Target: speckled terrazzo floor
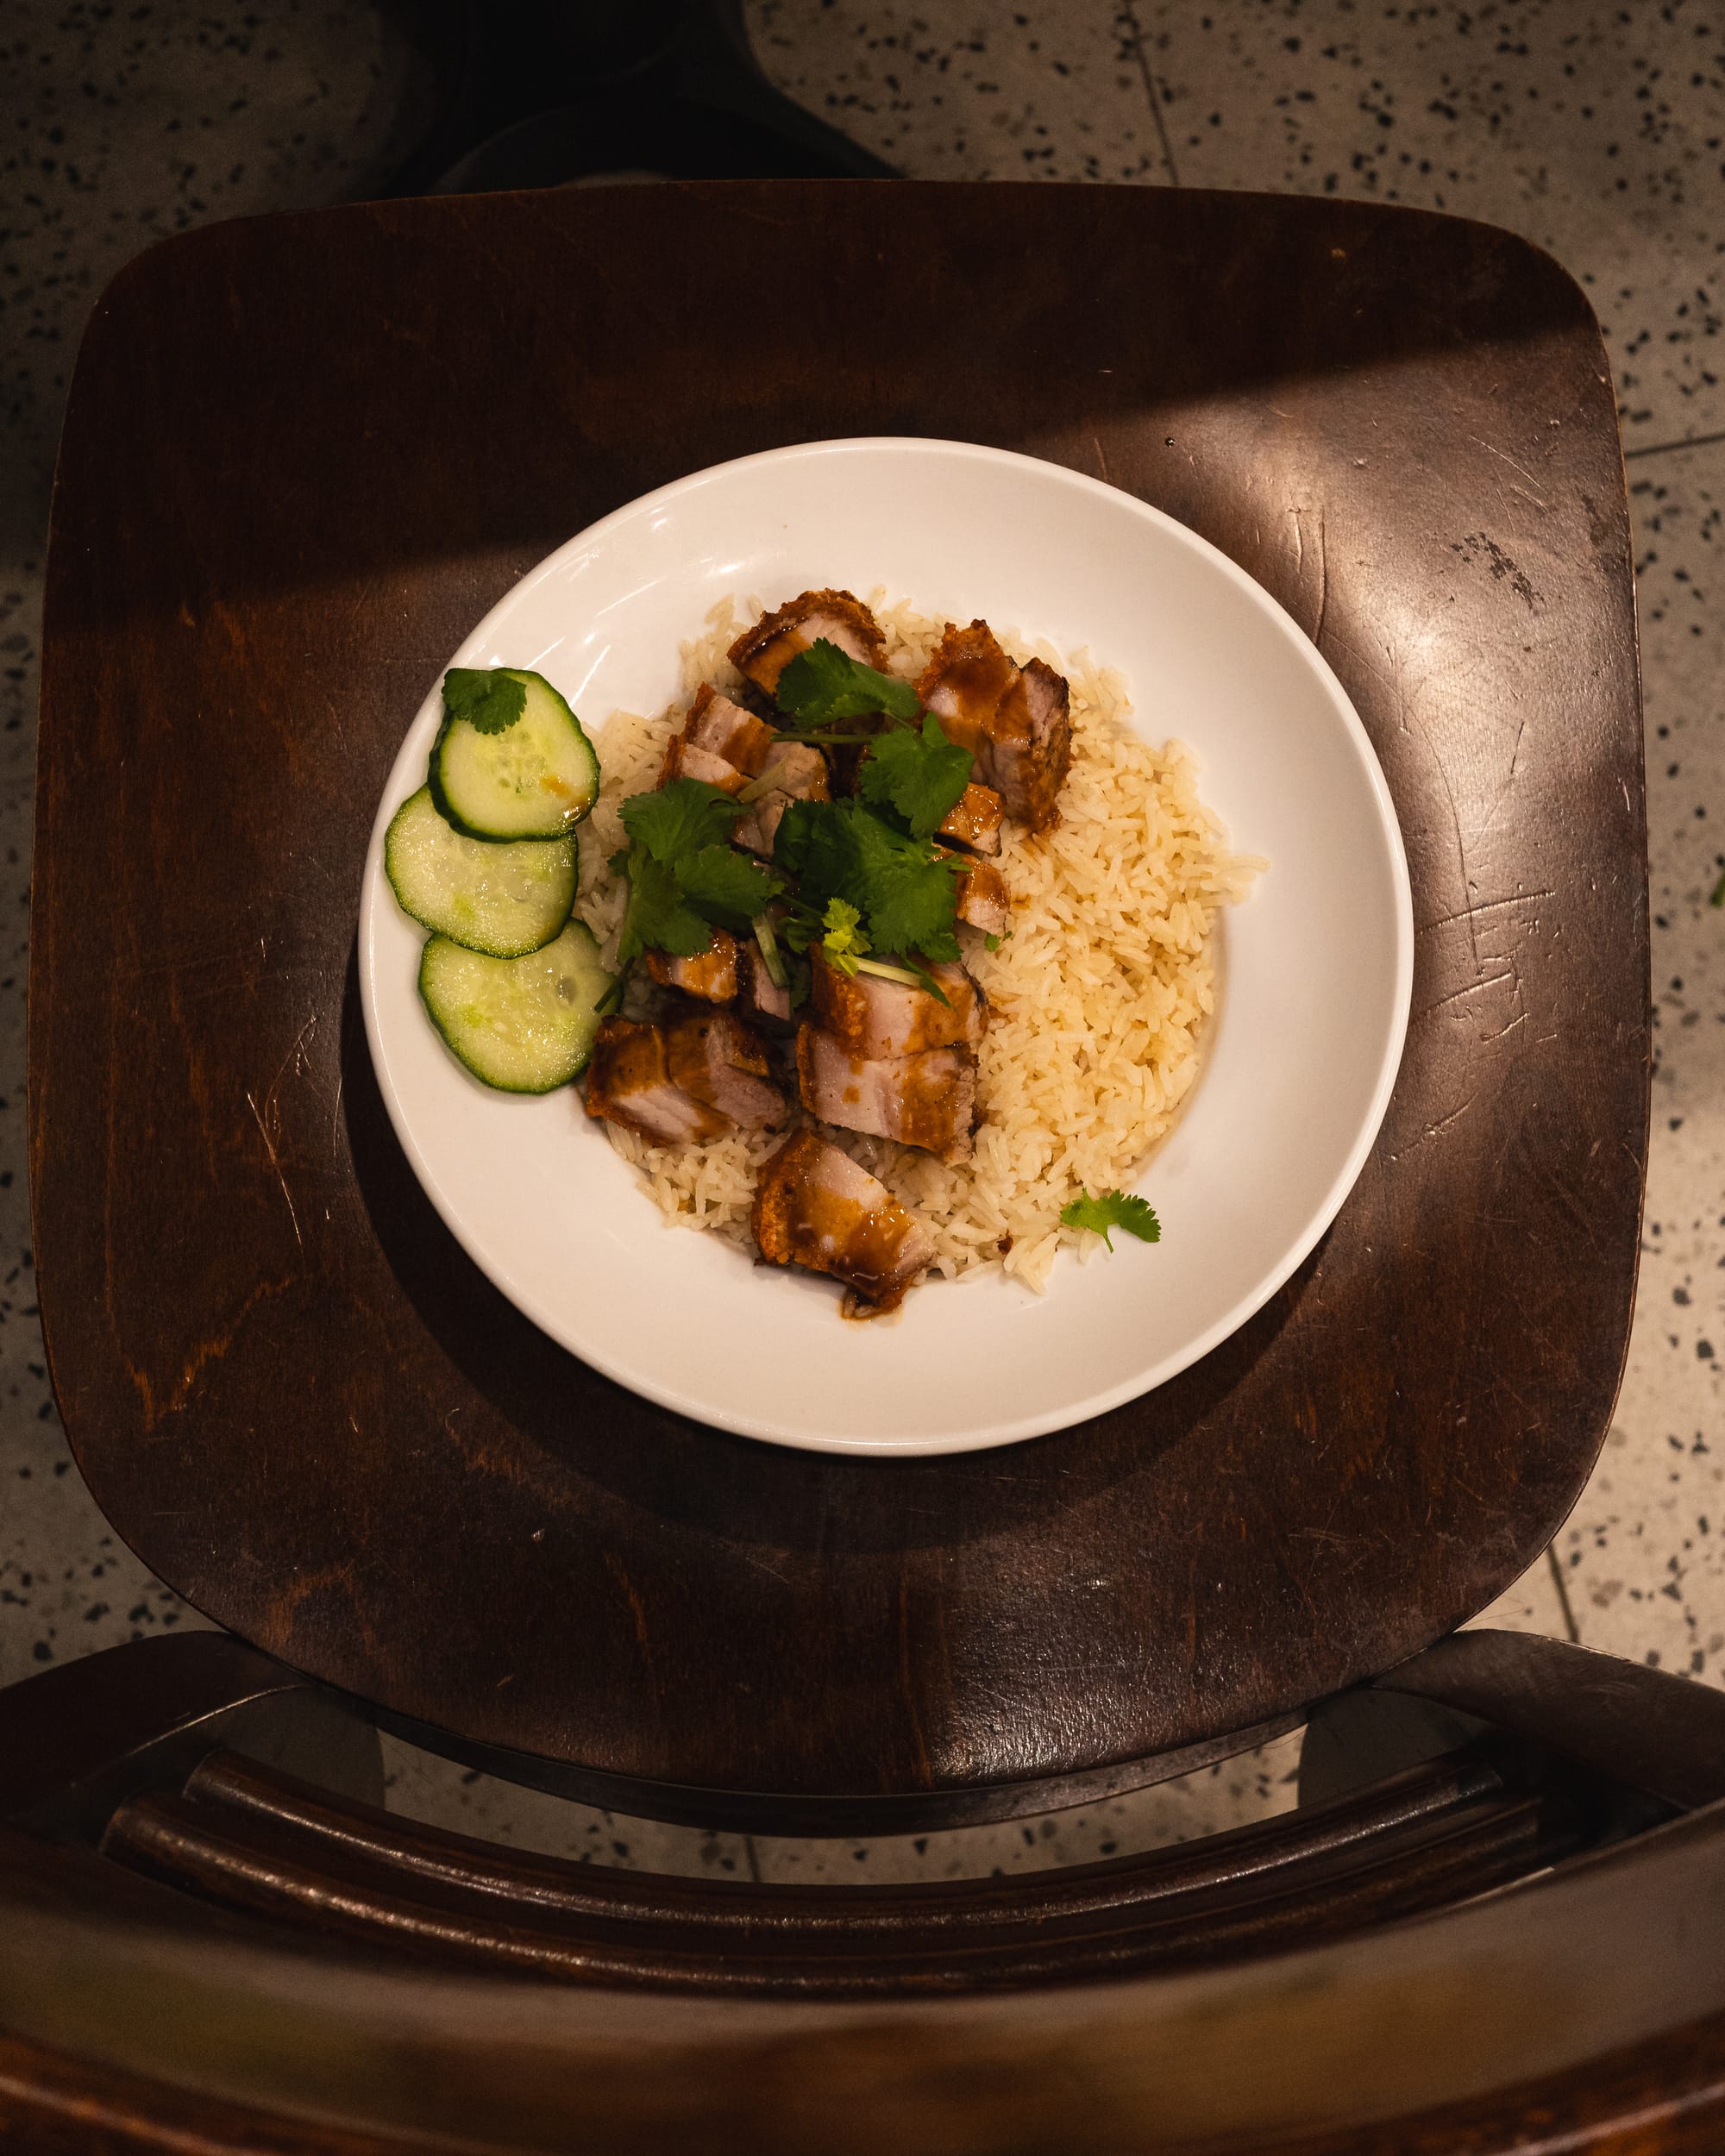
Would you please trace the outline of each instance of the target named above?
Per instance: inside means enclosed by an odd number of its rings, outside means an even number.
[[[1101,180],[1341,192],[1451,210],[1513,227],[1550,248],[1583,279],[1602,318],[1617,378],[1637,533],[1647,731],[1658,1068],[1641,1287],[1626,1383],[1601,1464],[1552,1552],[1484,1620],[1549,1631],[1717,1683],[1725,1673],[1725,1436],[1719,1413],[1725,1329],[1725,749],[1721,632],[1711,595],[1725,493],[1725,11],[1692,4],[1379,5],[1378,0],[754,0],[748,15],[761,60],[779,85],[917,178]],[[151,238],[196,222],[362,194],[413,133],[423,91],[411,59],[360,0],[226,15],[175,4],[125,9],[9,0],[0,41],[0,1679],[196,1618],[110,1536],[71,1465],[47,1388],[31,1282],[22,1099],[30,799],[41,539],[59,411],[83,317],[108,277]],[[595,1861],[791,1878],[939,1876],[1074,1861],[1201,1832],[1290,1804],[1297,1739],[1184,1783],[1043,1821],[865,1846],[714,1837],[561,1806],[392,1746],[392,1802],[423,1816]]]

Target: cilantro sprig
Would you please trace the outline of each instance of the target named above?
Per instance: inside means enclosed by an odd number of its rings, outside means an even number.
[[[829,900],[823,917],[822,947],[833,966],[854,978],[862,960],[873,947],[857,908],[842,898],[835,897]]]
[[[806,912],[818,921],[835,898],[856,909],[874,950],[904,955],[917,953],[930,961],[957,960],[960,956],[956,934],[956,869],[951,861],[925,839],[913,838],[894,827],[862,800],[852,797],[830,802],[792,801],[775,833],[775,863],[798,881],[800,899]]]
[[[1157,1214],[1144,1198],[1113,1189],[1095,1199],[1082,1185],[1080,1194],[1063,1208],[1059,1217],[1064,1225],[1100,1232],[1111,1252],[1113,1249],[1110,1230],[1116,1227],[1147,1243],[1159,1243],[1161,1232]]]
[[[950,742],[933,714],[923,714],[921,729],[894,729],[875,737],[861,766],[858,782],[862,799],[877,806],[888,808],[902,818],[913,839],[930,838],[963,795],[972,777],[972,752]]]
[[[951,742],[932,714],[924,713],[913,686],[854,659],[825,637],[787,663],[775,691],[778,703],[814,737],[835,745],[840,741],[869,743],[858,778],[862,799],[900,821],[913,838],[930,837],[969,784],[973,763],[971,754]],[[840,736],[819,731],[840,722],[869,718],[891,721],[885,731]]]
[[[656,860],[668,864],[693,851],[728,841],[738,813],[736,803],[723,789],[700,780],[678,777],[658,789],[629,797],[621,804],[619,816],[632,847],[641,849]]]
[[[630,891],[617,957],[624,967],[649,948],[679,956],[695,956],[711,949],[713,926],[747,929],[782,887],[779,877],[732,850],[729,843],[739,806],[720,789],[695,780],[680,777],[656,791],[633,796],[621,804],[620,817],[630,843],[612,863],[629,874]]]
[[[857,908],[842,898],[832,897],[820,914],[803,902],[794,899],[786,927],[787,939],[800,953],[817,942],[828,964],[850,979],[864,973],[925,991],[950,1009],[950,999],[926,967],[912,959],[903,965],[871,956],[872,943]]]
[[[921,709],[912,685],[855,660],[826,638],[817,638],[809,649],[794,656],[781,671],[774,693],[778,705],[808,727],[821,727],[842,720],[883,714],[902,721],[914,721]]]
[[[442,688],[444,709],[448,720],[464,720],[482,735],[495,735],[504,731],[521,718],[525,704],[525,685],[502,669],[451,668],[446,673]]]

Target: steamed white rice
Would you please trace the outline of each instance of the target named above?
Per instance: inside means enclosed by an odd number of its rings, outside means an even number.
[[[1080,1190],[1130,1189],[1195,1083],[1216,989],[1209,942],[1220,906],[1242,899],[1265,862],[1230,853],[1223,830],[1199,799],[1194,757],[1177,740],[1154,749],[1126,724],[1126,686],[1119,674],[1001,633],[1000,641],[1019,662],[1040,655],[1070,682],[1073,753],[1057,826],[1039,837],[1008,824],[999,863],[1013,900],[1013,934],[993,953],[976,932],[960,927],[966,962],[989,999],[990,1025],[978,1051],[978,1127],[973,1159],[957,1167],[888,1141],[828,1128],[827,1134],[918,1213],[937,1240],[936,1271],[950,1278],[995,1264],[1039,1292],[1063,1244],[1094,1256],[1101,1238],[1061,1225],[1059,1212]],[[702,681],[733,690],[739,685],[724,651],[763,609],[753,598],[715,607],[702,636],[683,647],[683,695],[655,718],[618,711],[597,733],[603,788],[582,832],[579,909],[612,957],[627,902],[627,882],[605,865],[624,842],[618,804],[656,783],[666,745]],[[759,1169],[786,1134],[738,1132],[691,1146],[660,1145],[607,1122],[609,1140],[637,1168],[669,1222],[718,1232],[753,1250],[748,1224]],[[888,641],[889,670],[913,679],[941,636],[944,623],[873,593],[869,601]],[[649,986],[637,979],[628,1009],[645,1009]]]

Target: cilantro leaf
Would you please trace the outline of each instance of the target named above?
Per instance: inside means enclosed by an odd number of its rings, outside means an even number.
[[[712,925],[687,902],[673,868],[638,846],[630,849],[627,863],[631,890],[618,952],[618,967],[624,967],[648,950],[659,950],[677,956],[695,956],[710,950],[712,939]]]
[[[858,959],[870,950],[870,937],[862,925],[859,910],[842,897],[834,897],[828,901],[823,921],[825,932],[822,939],[823,948],[831,962],[842,971],[854,977]]]
[[[727,925],[745,925],[763,912],[779,887],[778,880],[756,862],[746,859],[726,845],[714,843],[680,856],[674,866],[676,881],[687,902],[710,918],[718,918]]]
[[[844,847],[848,802],[818,803],[794,799],[785,809],[776,830],[773,855],[775,864],[799,880],[800,900],[819,919],[829,896],[844,895],[847,856]]]
[[[951,1010],[951,1001],[940,985],[925,968],[913,964],[909,969],[914,975],[918,984],[944,1006]]]
[[[859,769],[859,787],[863,799],[878,805],[889,805],[903,818],[913,838],[925,839],[932,835],[963,794],[970,780],[973,765],[972,753],[951,742],[932,714],[924,714],[920,735],[910,729],[897,729],[875,737]]]
[[[821,924],[810,912],[800,908],[800,900],[792,899],[792,909],[780,924],[776,931],[781,940],[798,956],[806,953],[811,943],[820,937]]]
[[[780,674],[775,693],[778,705],[808,725],[821,725],[839,720],[883,713],[902,720],[915,720],[920,707],[912,686],[853,659],[826,638],[817,638],[809,649],[793,657]]]
[[[482,735],[499,735],[521,718],[525,701],[525,685],[502,669],[450,668],[443,679],[442,693],[445,713],[448,720],[465,720]]]
[[[880,950],[903,954],[916,952],[930,961],[957,961],[961,955],[956,935],[956,877],[938,854],[926,860],[907,852],[888,851],[877,846],[869,849],[869,896],[865,908],[874,943]],[[889,839],[899,836],[888,830]]]
[[[1160,1241],[1160,1225],[1155,1212],[1143,1198],[1113,1189],[1094,1200],[1082,1185],[1080,1195],[1063,1208],[1059,1217],[1063,1225],[1100,1233],[1112,1252],[1111,1228],[1117,1227],[1150,1244]]]
[[[801,899],[818,908],[836,897],[856,907],[864,920],[873,950],[882,954],[919,952],[930,960],[956,960],[959,955],[956,935],[956,876],[949,859],[926,841],[907,837],[860,800],[850,798],[832,802],[792,801],[779,824],[775,848],[775,863],[800,879]]]
[[[740,809],[722,789],[697,780],[680,778],[655,791],[635,795],[623,801],[619,814],[632,848],[643,849],[654,859],[668,866],[683,855],[729,840]]]
[[[843,899],[836,897],[828,901],[823,918],[827,934],[825,941],[829,949],[855,949],[861,953],[869,948],[868,937],[859,928],[861,917],[856,908]]]
[[[632,796],[622,804],[619,814],[631,844],[610,863],[630,876],[630,893],[618,953],[619,965],[626,965],[650,948],[683,957],[701,955],[712,947],[713,923],[743,926],[762,912],[780,887],[776,877],[732,851],[727,842],[739,812],[737,804],[719,788],[691,779],[677,779],[661,789]]]

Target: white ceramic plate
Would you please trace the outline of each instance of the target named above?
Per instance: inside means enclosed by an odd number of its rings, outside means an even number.
[[[487,1091],[460,1068],[430,1029],[415,988],[423,932],[398,910],[381,869],[383,833],[395,808],[422,783],[440,706],[431,686],[386,786],[366,865],[359,950],[365,1018],[379,1081],[398,1138],[439,1213],[475,1261],[527,1315],[573,1352],[636,1392],[707,1424],[790,1446],[868,1453],[929,1453],[1000,1445],[1070,1426],[1147,1392],[1202,1356],[1255,1313],[1312,1249],[1355,1182],[1385,1111],[1404,1039],[1412,974],[1412,907],[1404,853],[1385,783],[1358,718],[1325,661],[1278,605],[1217,549],[1138,499],[1060,467],[978,445],[886,437],[812,443],[750,457],[687,477],[616,512],[561,547],[497,605],[448,663],[539,669],[595,730],[614,709],[661,710],[679,690],[679,649],[719,599],[756,593],[770,605],[808,586],[874,587],[961,622],[977,615],[1121,669],[1145,736],[1183,737],[1201,758],[1202,791],[1239,848],[1272,860],[1251,899],[1226,913],[1222,998],[1201,1081],[1141,1182],[1164,1223],[1157,1246],[1116,1235],[1117,1255],[1084,1266],[1063,1255],[1044,1297],[996,1275],[916,1290],[896,1322],[842,1323],[831,1282],[752,1265],[728,1242],[666,1225],[571,1089],[532,1100]]]

